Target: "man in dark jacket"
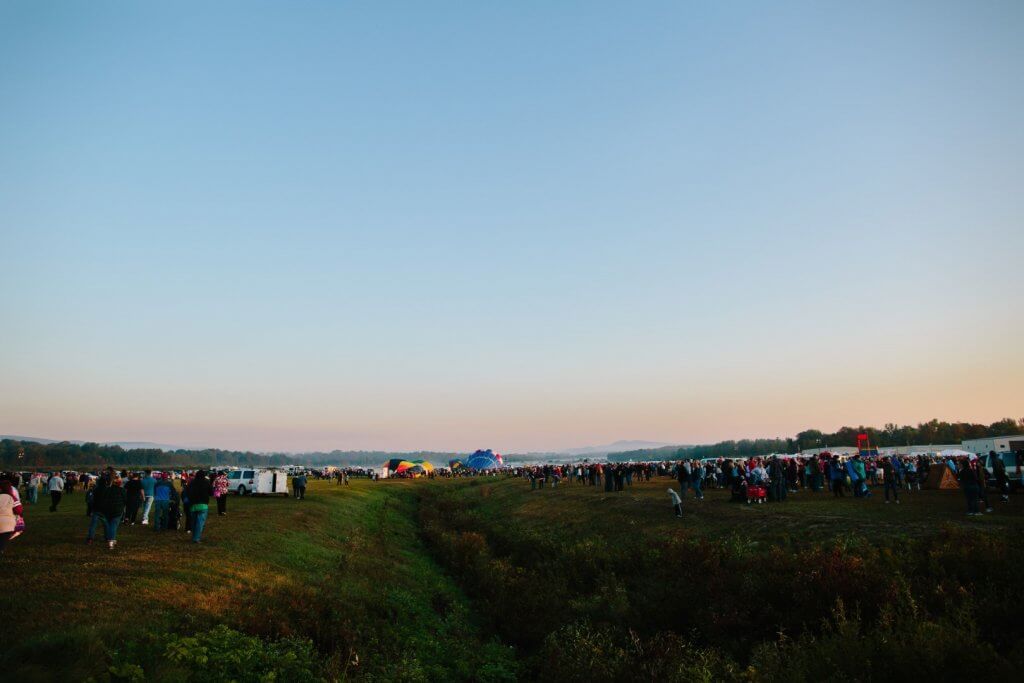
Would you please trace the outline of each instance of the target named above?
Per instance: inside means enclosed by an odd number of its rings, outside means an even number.
[[[776,456],[772,456],[768,466],[769,488],[772,499],[777,502],[782,502],[786,500],[787,492],[785,467],[782,461]]]
[[[960,466],[957,474],[957,478],[967,500],[968,515],[973,516],[981,515],[978,504],[980,491],[979,487],[977,470],[974,468],[972,463],[965,459],[960,462]]]
[[[1006,471],[1006,467],[1001,456],[994,451],[989,451],[989,464],[996,482],[996,486],[1001,495],[1002,502],[1009,502],[1009,485]]]
[[[209,501],[213,494],[213,488],[205,470],[199,470],[189,483],[185,490],[185,496],[189,502],[189,512],[191,520],[192,542],[200,543],[208,513]]]
[[[97,526],[101,523],[106,524],[106,517],[102,510],[102,498],[110,484],[113,476],[113,468],[108,468],[102,471],[90,490],[86,493],[87,509],[90,519],[86,542],[88,544],[92,542],[94,537]]]
[[[125,510],[126,497],[122,479],[114,475],[103,488],[94,493],[93,512],[93,517],[102,516],[104,524],[104,535],[110,549],[114,549],[116,542],[116,534]],[[87,542],[91,542],[94,526],[90,525],[90,535]]]
[[[124,487],[126,498],[126,506],[124,518],[124,522],[130,525],[135,525],[138,512],[140,507],[144,500],[143,488],[140,474],[136,472],[132,474],[129,480],[125,483]]]

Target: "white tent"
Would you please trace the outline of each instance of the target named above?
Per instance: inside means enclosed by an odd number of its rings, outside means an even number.
[[[939,455],[943,457],[964,457],[974,455],[973,453],[960,449],[947,449],[939,452]]]

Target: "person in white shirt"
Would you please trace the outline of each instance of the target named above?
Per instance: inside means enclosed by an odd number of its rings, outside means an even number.
[[[65,483],[59,472],[54,472],[47,483],[47,488],[50,493],[51,501],[50,512],[56,512],[62,496],[65,485]]]
[[[38,501],[38,496],[39,488],[42,483],[42,476],[38,473],[33,473],[28,480],[27,485],[27,497],[29,503],[34,504]]]

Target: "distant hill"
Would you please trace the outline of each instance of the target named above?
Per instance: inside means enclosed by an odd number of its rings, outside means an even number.
[[[564,450],[559,453],[574,456],[590,456],[599,457],[611,454],[633,451],[655,449],[672,446],[676,446],[676,444],[638,440],[621,440],[610,444],[595,446],[590,446]]]
[[[12,435],[0,435],[0,440],[6,439],[10,440],[31,442],[43,444],[48,444],[59,443],[58,440],[36,437]],[[79,445],[84,442],[78,441],[69,441],[69,443]]]

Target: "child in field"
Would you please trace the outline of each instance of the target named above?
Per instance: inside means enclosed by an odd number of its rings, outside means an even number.
[[[674,507],[675,512],[677,517],[682,517],[682,500],[679,494],[673,489],[669,487],[668,491]]]

